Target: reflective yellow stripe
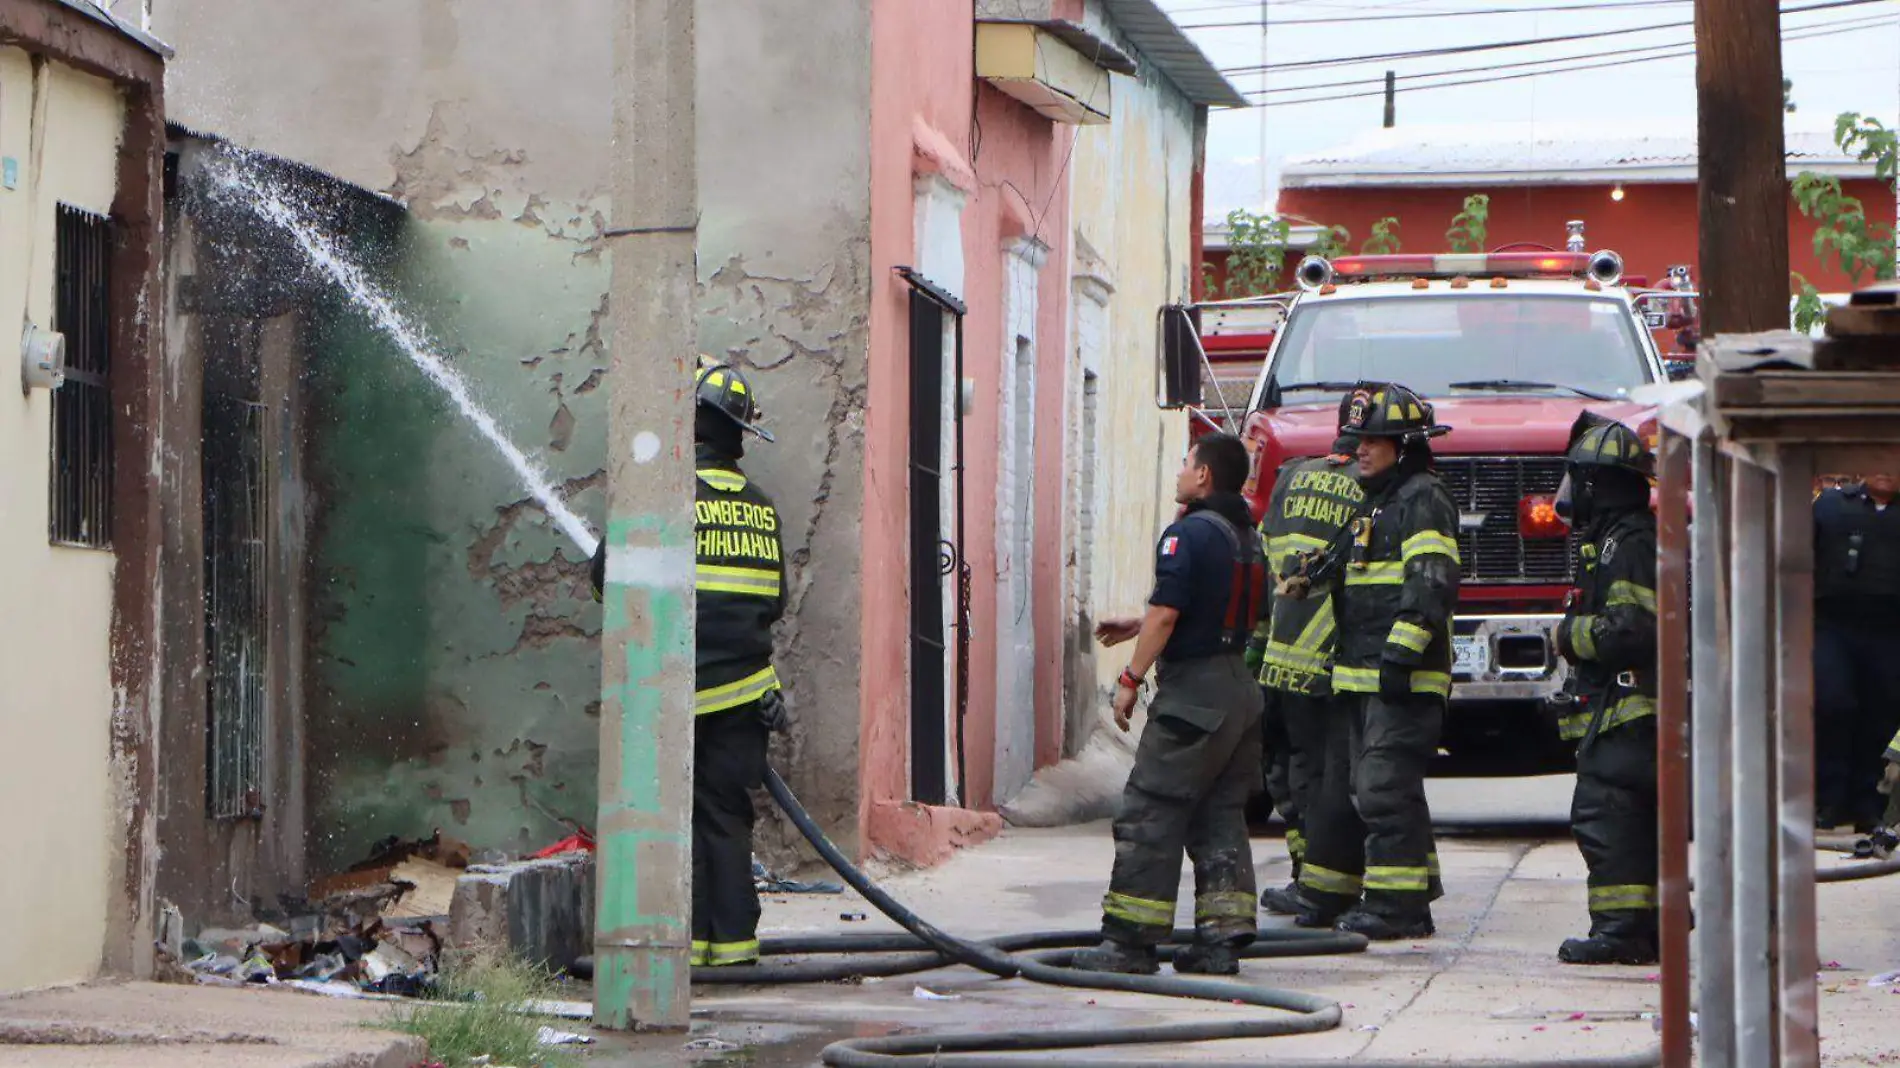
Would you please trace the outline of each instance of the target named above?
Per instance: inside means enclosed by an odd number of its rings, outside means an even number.
[[[1438,853],[1433,852],[1428,854],[1427,859],[1427,868],[1431,877],[1439,877],[1442,875]]]
[[[1392,585],[1403,585],[1403,563],[1398,561],[1368,563],[1363,569],[1356,566],[1347,567],[1344,584],[1348,586]]]
[[[1256,915],[1255,899],[1251,893],[1242,891],[1219,891],[1196,896],[1195,917],[1197,921],[1228,919],[1254,919]],[[1172,918],[1170,909],[1169,923]]]
[[[1269,642],[1263,654],[1263,662],[1291,669],[1310,672],[1325,672],[1329,665],[1329,657],[1323,654],[1309,652],[1283,643]]]
[[[1104,896],[1102,906],[1105,915],[1137,926],[1156,927],[1172,927],[1175,907],[1173,902],[1142,899],[1111,891]]]
[[[1364,886],[1367,891],[1409,891],[1424,892],[1429,889],[1430,871],[1425,867],[1368,866],[1364,880]]]
[[[1580,659],[1595,660],[1598,654],[1594,643],[1593,626],[1597,617],[1592,615],[1577,616],[1570,624],[1570,643],[1573,650]]]
[[[1428,629],[1406,621],[1401,620],[1394,623],[1387,639],[1388,643],[1421,654],[1430,646],[1434,634]]]
[[[1330,648],[1336,629],[1336,620],[1332,602],[1329,597],[1321,603],[1294,643],[1297,648],[1310,651],[1317,651]]]
[[[1602,729],[1608,729],[1641,719],[1657,715],[1658,711],[1654,699],[1640,694],[1631,694],[1619,702],[1609,710]]]
[[[747,485],[746,477],[741,473],[716,469],[696,469],[696,476],[710,487],[721,492],[737,492]]]
[[[1900,734],[1898,732],[1887,748],[1888,758],[1900,763]]]
[[[781,581],[777,569],[748,568],[699,564],[696,569],[696,589],[700,591],[776,597],[781,595]]]
[[[1413,671],[1410,677],[1410,691],[1416,694],[1431,694],[1443,697],[1448,696],[1452,685],[1452,679],[1449,673],[1430,671]]]
[[[1604,607],[1612,607],[1624,605],[1634,605],[1654,615],[1657,609],[1656,594],[1653,589],[1622,580],[1617,580],[1611,584]]]
[[[712,942],[708,947],[706,963],[713,966],[717,966],[755,962],[760,956],[760,942],[756,939],[726,943]]]
[[[1348,693],[1376,693],[1379,689],[1379,673],[1377,669],[1366,669],[1336,665],[1333,670],[1333,686],[1336,691]]]
[[[1658,908],[1658,895],[1656,887],[1651,885],[1630,884],[1593,887],[1588,890],[1589,910],[1593,912],[1621,910],[1646,910]]]
[[[709,963],[710,943],[702,940],[694,940],[691,944],[689,963],[694,966],[702,966]]]
[[[1455,538],[1437,531],[1423,531],[1406,538],[1402,546],[1402,560],[1408,562],[1417,557],[1434,554],[1449,556],[1454,563],[1461,562]]]
[[[1306,845],[1305,836],[1297,829],[1289,829],[1286,833],[1285,838],[1287,843],[1289,855],[1295,862],[1299,862],[1305,853]]]
[[[695,712],[702,715],[731,709],[758,699],[766,693],[781,688],[773,667],[768,666],[762,670],[737,681],[697,691],[695,695]]]
[[[1301,886],[1319,892],[1356,897],[1363,891],[1363,877],[1318,866],[1309,861],[1303,866],[1299,881]]]
[[[1581,711],[1560,717],[1559,722],[1560,739],[1567,741],[1573,741],[1581,739],[1587,734],[1591,714],[1587,711]]]
[[[1300,552],[1325,550],[1328,543],[1323,539],[1306,534],[1290,533],[1275,536],[1266,540],[1266,551],[1271,562],[1284,563],[1287,557]]]

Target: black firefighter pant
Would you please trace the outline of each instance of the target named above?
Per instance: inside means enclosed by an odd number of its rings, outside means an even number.
[[[762,785],[767,763],[768,730],[759,715],[756,702],[731,709],[699,716],[695,720],[694,805],[692,823],[692,964],[714,965],[746,962],[758,958],[757,926],[761,911],[752,871],[752,834],[755,816],[750,791]]]
[[[1364,909],[1394,921],[1427,916],[1430,902],[1443,894],[1424,784],[1428,767],[1438,748],[1444,715],[1444,699],[1420,693],[1395,702],[1376,694],[1358,694],[1350,721],[1354,805],[1367,830],[1365,845]]]
[[[1287,849],[1292,862],[1294,880],[1298,881],[1309,842],[1305,821],[1318,778],[1319,747],[1323,744],[1322,727],[1317,714],[1318,703],[1308,696],[1262,685],[1264,712],[1262,722],[1262,776],[1267,795],[1285,824]]]
[[[1314,737],[1311,742],[1313,778],[1304,815],[1306,852],[1299,879],[1303,896],[1331,914],[1342,913],[1358,902],[1363,891],[1367,829],[1353,803],[1353,723],[1357,701],[1349,697],[1315,698],[1297,695],[1292,698],[1308,707],[1293,718],[1310,722]]]
[[[1657,821],[1657,719],[1647,716],[1600,733],[1579,751],[1571,818],[1575,838],[1588,867],[1588,898],[1592,937],[1649,940],[1657,938],[1657,891],[1659,852]]]
[[[1250,941],[1256,930],[1255,880],[1244,807],[1258,784],[1261,762],[1261,695],[1238,654],[1163,664],[1113,832],[1117,852],[1104,905],[1103,935],[1126,944],[1151,945],[1165,940],[1172,931],[1184,850],[1193,861],[1196,887],[1195,922],[1199,939],[1209,943]]]
[[[1881,818],[1885,805],[1875,788],[1883,773],[1883,752],[1900,724],[1900,644],[1900,630],[1822,617],[1815,619],[1814,652],[1817,776],[1817,811],[1846,822],[1871,823]]]

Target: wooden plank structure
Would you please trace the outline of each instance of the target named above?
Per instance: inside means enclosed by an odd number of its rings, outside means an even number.
[[[1690,972],[1688,816],[1693,799],[1697,907],[1695,995],[1699,1064],[1800,1068],[1819,1065],[1815,891],[1812,662],[1813,618],[1812,504],[1816,472],[1900,471],[1900,284],[1864,289],[1829,317],[1827,339],[1818,342],[1790,333],[1727,335],[1704,344],[1695,383],[1670,387],[1661,413],[1659,609],[1662,660],[1660,753],[1663,927],[1663,1028],[1666,1065],[1687,1068]]]

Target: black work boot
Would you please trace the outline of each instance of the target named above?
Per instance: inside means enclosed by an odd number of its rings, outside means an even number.
[[[1260,896],[1260,905],[1266,912],[1277,915],[1297,915],[1310,906],[1301,893],[1297,882],[1290,882],[1285,887],[1265,889]]]
[[[1596,965],[1652,965],[1659,961],[1658,945],[1654,938],[1597,935],[1585,938],[1573,938],[1563,942],[1558,952],[1559,961],[1569,964]]]
[[[1077,952],[1071,959],[1069,967],[1079,970],[1138,975],[1154,975],[1160,970],[1158,956],[1153,946],[1129,944],[1106,938],[1098,947]]]
[[[1342,908],[1323,905],[1308,899],[1302,909],[1294,915],[1295,926],[1300,928],[1330,930],[1334,929],[1341,919],[1349,912],[1351,908]]]
[[[1233,946],[1225,943],[1207,944],[1198,943],[1176,949],[1172,959],[1173,970],[1180,974],[1223,975],[1237,975],[1239,971],[1239,960]]]
[[[1359,934],[1373,941],[1395,941],[1430,937],[1435,934],[1435,928],[1428,911],[1416,917],[1390,917],[1358,908],[1347,913],[1336,923],[1335,930]]]

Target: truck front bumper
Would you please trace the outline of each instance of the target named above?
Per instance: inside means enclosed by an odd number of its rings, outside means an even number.
[[[1553,634],[1563,618],[1561,614],[1538,615],[1457,615],[1453,621],[1454,660],[1452,701],[1543,700],[1560,692],[1567,676],[1567,666],[1557,652]]]

